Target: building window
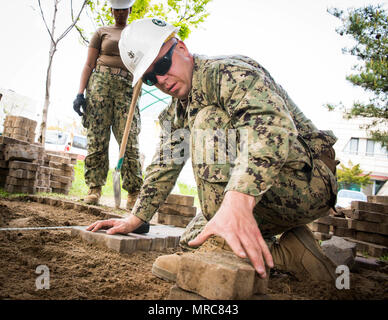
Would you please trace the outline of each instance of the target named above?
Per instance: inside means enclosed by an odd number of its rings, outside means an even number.
[[[368,139],[367,138],[366,151],[366,156],[371,156],[388,157],[388,152],[386,148],[382,146],[380,142],[375,141]]]
[[[375,141],[367,139],[369,140],[367,140],[366,149],[366,156],[374,156],[375,146]]]
[[[351,138],[349,142],[346,145],[343,151],[347,153],[354,154],[358,154],[359,138]]]

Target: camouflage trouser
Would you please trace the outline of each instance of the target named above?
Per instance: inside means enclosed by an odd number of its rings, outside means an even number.
[[[86,95],[87,107],[82,124],[87,130],[87,143],[88,154],[85,160],[85,179],[86,183],[89,187],[104,186],[109,168],[109,154],[108,156],[111,128],[118,143],[120,146],[131,101],[133,92],[129,79],[106,72],[93,72],[89,80]],[[140,190],[142,183],[141,165],[139,155],[138,137],[141,125],[139,107],[136,105],[135,111],[126,149],[123,164],[121,170],[123,188],[131,193]]]
[[[336,189],[336,180],[334,175],[322,161],[317,159],[313,161],[311,176],[305,171],[288,167],[283,167],[270,189],[264,193],[261,199],[254,208],[253,213],[262,234],[266,240],[296,226],[308,223],[322,216],[327,215],[335,199]],[[197,215],[187,227],[181,238],[181,247],[187,248],[187,242],[195,238],[203,228],[208,220],[214,216],[221,204],[226,186],[229,180],[229,175],[231,167],[229,163],[221,164],[217,163],[212,164],[193,164],[194,173],[203,216]],[[218,108],[206,107],[198,113],[193,125],[193,129],[230,129],[230,118],[227,113]],[[191,144],[192,159],[195,159],[196,150],[193,139]],[[196,138],[192,129],[192,139]]]

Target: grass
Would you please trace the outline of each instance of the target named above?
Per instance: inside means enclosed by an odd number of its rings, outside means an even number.
[[[194,206],[197,206],[195,207],[200,208],[200,205],[198,195],[197,188],[178,181],[177,184],[178,184],[179,192],[179,193],[183,195],[194,196]]]
[[[74,170],[75,178],[72,184],[72,186],[69,192],[69,195],[74,196],[81,197],[86,196],[88,191],[88,187],[85,182],[84,175],[84,161],[78,160],[76,165],[74,166]],[[105,184],[102,189],[102,195],[112,197],[114,196],[113,185],[113,175],[114,169],[110,169],[108,173],[107,179]],[[121,193],[121,197],[126,199],[127,195],[127,191],[121,188],[122,192]]]
[[[388,262],[388,255],[383,255],[385,256],[381,256],[378,260],[382,261],[383,262]]]

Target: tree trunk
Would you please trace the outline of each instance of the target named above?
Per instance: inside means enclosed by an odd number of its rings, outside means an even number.
[[[51,75],[52,63],[54,55],[56,51],[56,43],[54,40],[55,21],[56,21],[57,8],[59,0],[55,0],[53,18],[51,32],[51,43],[49,55],[49,60],[46,77],[46,83],[45,98],[44,105],[42,113],[42,119],[40,127],[40,132],[38,141],[44,146],[46,133],[47,123],[48,110],[50,102],[50,95]]]

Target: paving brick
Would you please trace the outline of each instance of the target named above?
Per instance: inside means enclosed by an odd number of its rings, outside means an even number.
[[[74,203],[70,201],[62,200],[62,207],[65,209],[74,209]]]
[[[186,206],[193,206],[194,202],[194,197],[192,196],[187,196],[175,194],[170,194],[167,198],[165,202],[170,204],[174,204]]]
[[[372,203],[356,201],[353,201],[351,205],[351,208],[356,210],[363,211],[368,211],[372,212],[388,214],[388,205],[377,203]]]
[[[346,265],[350,268],[353,267],[356,254],[356,243],[348,241],[340,237],[334,236],[329,240],[324,241],[321,243],[321,247],[326,256],[332,260],[336,265]]]
[[[344,238],[345,240],[356,243],[358,252],[365,253],[365,252],[369,255],[375,257],[379,257],[384,256],[388,254],[388,247],[370,243],[368,242],[357,240],[350,238]]]
[[[355,230],[346,228],[334,227],[333,228],[333,235],[339,237],[348,237],[355,238]]]
[[[34,163],[21,161],[10,161],[9,164],[9,169],[22,169],[32,171],[37,171],[39,167],[39,165]]]
[[[99,244],[103,246],[116,251],[120,253],[133,253],[136,249],[136,243],[137,239],[128,236],[120,235],[107,235],[105,231],[106,230],[94,232],[85,231],[86,227],[73,227],[71,233],[74,236],[79,235],[82,239],[90,243],[95,244]]]
[[[207,300],[199,295],[182,289],[175,285],[173,286],[172,286],[170,290],[169,295],[167,298],[167,300]]]
[[[316,232],[324,233],[328,234],[330,230],[330,226],[328,225],[315,222],[312,222],[307,225],[310,229],[311,231]]]
[[[388,205],[388,196],[367,196],[367,201],[373,203],[385,204]]]
[[[6,184],[5,187],[6,192],[13,193],[34,193],[35,191],[34,187],[19,186],[11,185]]]
[[[355,220],[349,219],[349,228],[354,229],[360,231],[375,233],[386,235],[388,235],[388,224],[384,224],[371,222]]]
[[[163,214],[165,213],[158,212],[158,223],[159,223],[167,225],[173,225],[179,227],[185,227],[189,224],[188,223],[193,219],[190,217],[175,215]]]
[[[195,254],[189,253],[183,254],[179,262],[177,278],[176,283],[180,288],[200,295],[208,299],[222,300],[241,299],[249,299],[254,294],[255,286],[255,270],[249,263],[237,257],[233,253],[225,252],[210,252],[204,253],[196,252]]]
[[[14,177],[8,176],[6,179],[6,184],[11,185],[18,186],[33,187],[35,184],[35,180],[33,179],[19,179]]]
[[[375,233],[364,232],[360,231],[355,231],[355,237],[351,237],[358,240],[368,242],[385,246],[388,246],[388,236],[383,235]]]
[[[354,210],[347,210],[345,213],[348,218],[351,218],[357,220],[373,222],[382,223],[388,224],[388,216],[387,214],[371,212],[367,211],[363,211],[352,209]]]
[[[190,217],[194,217],[196,214],[196,207],[185,206],[181,205],[165,203],[158,209],[158,212],[165,213],[163,214],[181,215]]]
[[[9,176],[12,177],[20,179],[32,179],[32,180],[36,179],[36,171],[32,171],[23,169],[9,169]]]
[[[332,235],[327,233],[315,232],[313,232],[314,238],[317,240],[322,240],[320,241],[329,240],[332,236]]]
[[[49,162],[52,162],[66,164],[70,164],[71,160],[69,157],[62,156],[53,154],[51,153],[47,153],[47,157],[49,160]]]
[[[7,145],[4,152],[5,156],[5,160],[14,160],[31,161],[35,159],[39,159],[43,157],[44,149],[45,148],[30,144],[28,145],[14,144],[16,145]]]
[[[72,181],[71,177],[61,176],[52,175],[51,177],[51,181],[55,181],[65,185],[73,183],[72,182]]]
[[[335,217],[327,215],[329,216],[325,216],[318,219],[313,222],[316,222],[322,224],[332,225],[332,223],[334,218]]]
[[[0,144],[4,144],[8,145],[13,144],[17,144],[28,145],[29,143],[25,141],[15,139],[5,136],[1,135],[3,136],[0,136]]]
[[[53,189],[51,188],[50,187],[50,180],[48,180],[36,179],[35,182],[35,186],[41,188],[48,188]]]
[[[52,169],[50,167],[40,166],[39,168],[39,172],[40,174],[51,175],[51,173]]]
[[[378,264],[378,260],[374,258],[369,258],[361,257],[357,256],[355,259],[355,265],[362,268],[372,270],[377,270],[381,268],[382,266],[379,262]]]

